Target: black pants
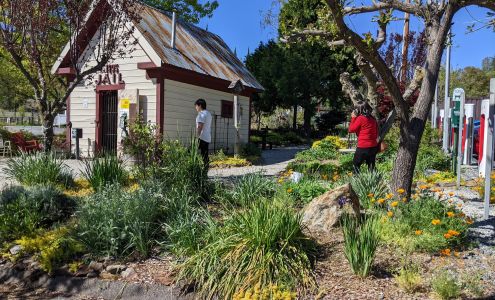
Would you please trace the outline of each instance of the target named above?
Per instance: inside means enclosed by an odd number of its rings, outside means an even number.
[[[375,169],[375,164],[376,156],[378,151],[378,147],[366,148],[360,148],[358,147],[355,152],[353,162],[354,167],[354,171],[357,175],[359,173],[361,165],[362,165],[364,161],[367,165],[369,170],[371,171]]]
[[[206,142],[200,139],[198,139],[199,141],[199,148],[201,156],[202,156],[205,167],[208,168],[209,164],[209,154],[208,156],[209,150],[209,143]]]

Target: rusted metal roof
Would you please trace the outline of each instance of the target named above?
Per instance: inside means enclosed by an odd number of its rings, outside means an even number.
[[[212,33],[177,18],[175,48],[171,48],[170,44],[172,28],[172,13],[167,12],[155,9],[144,4],[139,3],[138,11],[141,19],[135,25],[161,59],[163,63],[199,73],[230,81],[236,81],[240,79],[245,86],[259,90],[263,90],[263,87],[248,70],[245,65],[241,62],[220,37]]]

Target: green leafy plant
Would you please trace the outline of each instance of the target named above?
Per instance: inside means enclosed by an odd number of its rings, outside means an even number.
[[[461,293],[461,287],[456,277],[447,270],[443,270],[436,274],[435,274],[431,282],[431,286],[434,293],[442,299],[445,300],[458,298]]]
[[[71,173],[65,164],[60,160],[56,158],[54,154],[41,152],[34,154],[21,153],[18,157],[9,159],[6,164],[5,173],[11,178],[24,185],[31,186],[40,184],[45,185],[49,184],[56,185],[63,185],[67,187],[71,186],[73,183],[73,178]]]
[[[81,205],[76,215],[78,219],[78,224],[75,230],[76,238],[96,255],[122,257],[129,255],[135,251],[145,258],[150,252],[158,226],[157,221],[161,213],[160,202],[162,195],[151,190],[141,188],[131,193],[125,191],[118,185],[108,185],[86,199]]]
[[[366,170],[362,170],[359,174],[355,174],[350,180],[353,189],[356,193],[360,201],[361,207],[367,209],[371,207],[371,200],[374,199],[384,198],[388,190],[388,188],[383,178],[383,174],[378,171],[370,171]],[[368,196],[373,193],[373,196]]]
[[[413,293],[420,287],[422,283],[422,279],[420,269],[417,265],[411,262],[407,262],[409,263],[404,264],[394,276],[397,283],[402,289],[408,293]]]
[[[29,236],[35,232],[38,228],[48,228],[54,224],[64,222],[71,216],[75,209],[76,204],[73,199],[65,195],[57,189],[51,186],[38,186],[25,189],[18,187],[8,187],[3,190],[0,205],[0,241],[9,241],[20,237],[24,235]]]
[[[91,161],[87,161],[85,164],[85,169],[83,175],[90,184],[94,190],[98,190],[102,188],[106,185],[116,183],[116,184],[125,185],[128,179],[128,173],[122,163],[117,156],[113,155],[105,155],[102,157],[95,158]]]
[[[33,237],[23,237],[15,242],[20,245],[22,249],[18,256],[25,254],[33,255],[35,259],[39,261],[42,269],[49,273],[51,273],[56,268],[60,266],[84,251],[84,247],[71,236],[69,227],[60,227],[50,231],[43,232]]]
[[[349,262],[352,270],[357,275],[361,277],[366,277],[370,272],[374,260],[377,247],[379,243],[379,222],[376,216],[371,215],[360,219],[346,213],[341,220],[341,224],[344,236],[344,250],[345,256]]]
[[[285,182],[283,186],[284,190],[296,201],[302,204],[306,204],[310,202],[315,198],[321,195],[327,191],[328,187],[324,186],[321,181],[309,178],[305,178],[297,183],[290,181]]]
[[[180,265],[180,278],[193,282],[197,285],[199,296],[203,299],[212,299],[216,297],[230,300],[238,290],[245,290],[258,284],[260,289],[276,284],[291,288],[298,286],[304,289],[315,287],[315,281],[311,269],[313,256],[315,252],[315,244],[302,234],[301,218],[287,205],[269,201],[256,201],[246,210],[236,212],[227,220],[222,228],[216,230],[214,237],[207,245]]]
[[[432,192],[426,190],[417,195],[413,195],[414,198],[407,202],[397,201],[393,199],[387,200],[388,203],[397,202],[397,206],[391,209],[393,212],[393,217],[387,219],[383,224],[381,232],[381,237],[385,242],[395,244],[407,251],[419,251],[436,252],[446,248],[462,246],[470,222],[461,211],[446,201],[439,201],[433,196]]]

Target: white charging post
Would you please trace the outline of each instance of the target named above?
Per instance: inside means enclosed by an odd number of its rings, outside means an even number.
[[[484,208],[484,218],[486,221],[489,217],[490,207],[491,183],[491,173],[493,165],[493,132],[494,128],[495,96],[495,78],[492,78],[490,82],[490,91],[489,108],[489,112],[488,116],[485,116],[485,122],[488,122],[488,128],[485,141],[486,145],[486,152],[483,153],[485,157],[485,169],[484,171],[485,177]]]
[[[457,125],[456,138],[457,145],[453,145],[453,148],[458,147],[456,152],[457,156],[456,164],[457,163],[456,169],[457,177],[457,190],[460,186],[461,176],[461,167],[463,160],[463,153],[462,149],[463,141],[462,135],[464,124],[464,115],[465,93],[462,88],[455,88],[453,95],[454,107],[454,111],[452,123]]]
[[[464,156],[463,163],[466,165],[471,165],[472,160],[473,146],[473,132],[474,114],[475,104],[465,104],[465,112],[464,110],[465,116],[465,137],[464,152]]]

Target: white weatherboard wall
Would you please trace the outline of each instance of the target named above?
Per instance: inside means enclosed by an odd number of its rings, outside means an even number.
[[[221,118],[221,100],[233,101],[233,94],[166,79],[165,84],[164,123],[164,137],[170,139],[178,139],[188,144],[194,133],[197,113],[194,104],[197,99],[202,98],[206,100],[207,104],[207,108],[213,116],[217,114],[217,123],[215,127],[215,118],[213,118],[212,125],[212,141],[210,144],[210,150],[215,149],[214,140],[216,134],[216,149],[227,148],[232,153],[236,134],[232,119]],[[249,111],[249,97],[239,96],[240,111],[242,111],[240,132],[241,138],[240,143],[248,143]]]
[[[136,44],[125,48],[126,56],[113,60],[108,64],[118,64],[124,81],[126,90],[138,89],[140,100],[140,110],[144,110],[144,115],[148,121],[154,123],[156,120],[156,87],[154,81],[146,79],[146,71],[137,69],[137,63],[146,62],[151,62],[150,58],[140,45]],[[95,141],[96,98],[95,86],[93,82],[87,82],[75,88],[71,95],[70,104],[70,119],[73,128],[83,128],[83,137],[80,141],[81,156],[86,156],[91,155],[92,147],[91,143]],[[93,48],[86,50],[83,70],[97,63],[92,52]],[[121,131],[118,129],[118,140],[120,144]]]

